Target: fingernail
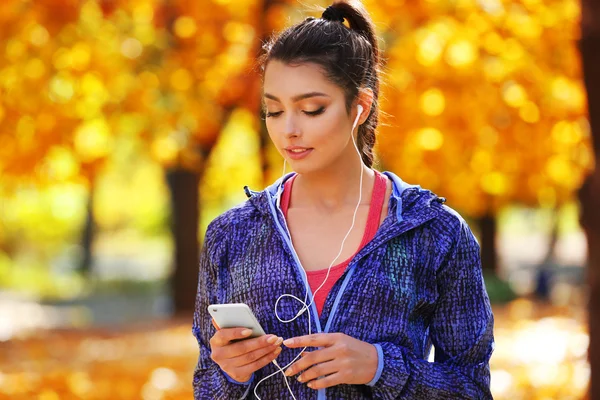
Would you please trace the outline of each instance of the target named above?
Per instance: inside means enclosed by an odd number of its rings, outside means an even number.
[[[277,340],[277,342],[275,344],[278,346],[282,344],[283,340],[283,338],[279,337]]]
[[[275,355],[279,355],[281,353],[282,349],[280,346],[279,348],[277,348],[274,352]]]
[[[248,329],[244,329],[241,333],[241,335],[246,336],[250,335],[252,332],[252,330]]]
[[[293,344],[294,342],[294,340],[292,339],[286,339],[288,340],[284,340],[283,343],[284,345],[289,346]]]
[[[303,380],[303,378],[301,374],[297,379],[297,381],[302,382]]]
[[[315,385],[311,382],[310,381],[307,385],[308,387],[312,389],[314,386]]]
[[[267,339],[267,341],[268,343],[273,344],[277,341],[277,336],[272,336]]]
[[[288,376],[289,376],[293,375],[292,370],[293,369],[289,368],[285,371],[285,375]]]

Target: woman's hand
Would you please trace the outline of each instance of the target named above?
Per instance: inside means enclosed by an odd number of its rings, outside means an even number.
[[[378,355],[375,346],[351,337],[341,333],[320,333],[288,339],[283,342],[285,346],[290,348],[319,347],[324,347],[315,351],[303,353],[303,357],[292,365],[286,371],[286,375],[291,376],[303,371],[305,371],[296,379],[301,382],[308,382],[308,386],[313,389],[320,389],[342,384],[367,384],[373,379],[376,373],[378,364]]]
[[[283,339],[274,335],[264,335],[256,338],[246,339],[252,332],[250,329],[242,328],[238,328],[218,329],[215,324],[217,331],[210,340],[211,354],[211,358],[225,372],[233,379],[241,383],[249,380],[254,372],[262,368],[275,360],[281,351],[281,344]],[[231,342],[239,339],[245,339],[238,342]]]

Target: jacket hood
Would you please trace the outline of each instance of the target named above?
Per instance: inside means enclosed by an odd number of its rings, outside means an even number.
[[[446,201],[443,197],[438,196],[429,190],[423,189],[417,185],[412,185],[405,182],[393,173],[387,171],[383,173],[392,181],[392,193],[389,203],[388,216],[394,215],[395,219],[394,223],[409,223],[413,228],[430,220],[436,216],[444,209],[440,206]],[[264,214],[271,214],[271,204],[278,207],[280,200],[284,183],[297,173],[292,172],[285,175],[263,190],[258,192],[250,190],[247,186],[244,188],[251,204],[260,212]]]

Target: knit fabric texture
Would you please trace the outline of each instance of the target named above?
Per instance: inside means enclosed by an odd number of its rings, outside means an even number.
[[[291,323],[282,323],[274,316],[275,303],[281,294],[292,294],[301,299],[312,296],[292,246],[278,200],[283,182],[294,174],[289,174],[261,192],[253,192],[247,201],[216,218],[208,227],[200,258],[198,287],[192,332],[199,344],[199,357],[193,376],[194,399],[253,399],[255,385],[264,377],[278,371],[272,363],[256,372],[248,382],[235,382],[212,360],[209,341],[215,332],[207,308],[209,304],[228,303],[246,303],[253,311],[265,331],[285,339],[308,334],[322,332],[340,332],[376,346],[380,364],[375,379],[368,385],[341,385],[316,391],[293,378],[287,378],[296,399],[409,399],[413,400],[460,399],[491,399],[489,360],[494,349],[493,318],[482,275],[479,245],[465,221],[432,192],[406,183],[392,173],[385,172],[393,183],[393,192],[389,201],[388,214],[373,239],[357,253],[329,293],[320,318],[314,306]],[[259,384],[257,394],[264,400],[292,399],[281,373]],[[279,303],[277,311],[282,320],[292,319],[303,306],[297,301],[286,296]],[[276,361],[284,368],[302,349],[283,349]],[[435,362],[427,361],[433,344],[435,351]]]

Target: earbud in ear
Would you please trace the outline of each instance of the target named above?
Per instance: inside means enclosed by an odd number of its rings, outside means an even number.
[[[357,105],[357,113],[352,129],[353,132],[358,123],[361,114],[363,110],[363,109],[362,105]]]

